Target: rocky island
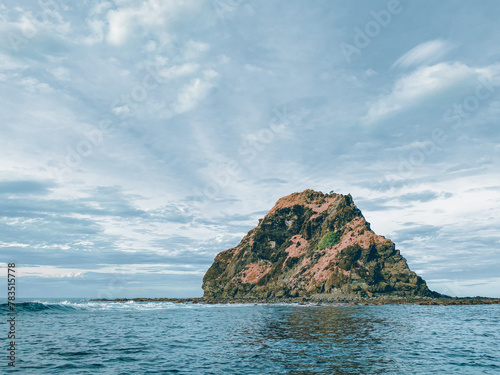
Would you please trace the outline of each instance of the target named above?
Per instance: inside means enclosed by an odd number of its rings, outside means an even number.
[[[383,296],[406,297],[440,297],[440,294],[430,291],[423,279],[410,270],[405,259],[392,241],[373,232],[359,209],[355,206],[351,195],[325,194],[311,190],[306,190],[280,199],[258,225],[247,234],[237,246],[218,254],[203,279],[204,298],[217,300],[240,299],[270,299],[308,297],[333,300],[351,299],[355,297],[378,297]]]

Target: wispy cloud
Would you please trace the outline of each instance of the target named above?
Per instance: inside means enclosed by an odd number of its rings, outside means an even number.
[[[435,99],[447,91],[455,90],[461,86],[465,85],[469,86],[473,93],[476,86],[480,83],[480,79],[490,79],[497,76],[499,71],[498,66],[494,65],[483,68],[471,67],[459,62],[452,63],[440,63],[433,65],[420,67],[408,74],[402,76],[397,79],[388,93],[382,95],[372,102],[370,102],[367,113],[364,119],[367,123],[372,123],[378,120],[385,118],[389,115],[409,109],[421,104],[422,102]]]
[[[203,71],[203,76],[199,78],[195,78],[181,89],[177,95],[177,99],[173,106],[174,111],[180,114],[188,111],[195,107],[197,103],[205,98],[208,94],[211,88],[214,87],[214,81],[218,76],[217,72],[211,70]]]
[[[438,39],[422,43],[412,49],[396,60],[392,66],[392,68],[408,68],[421,65],[429,65],[440,60],[453,48],[453,44],[451,42]]]
[[[46,266],[24,267],[18,265],[16,268],[17,276],[25,278],[26,277],[58,278],[69,278],[80,277],[84,275],[84,272],[78,269],[60,267],[52,266]],[[7,272],[7,264],[3,263],[4,264],[0,263],[0,276],[6,276]]]

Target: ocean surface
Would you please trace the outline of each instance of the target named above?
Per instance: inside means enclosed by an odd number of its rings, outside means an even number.
[[[325,306],[285,304],[281,305],[228,304],[210,305],[129,302],[125,303],[90,302],[81,299],[41,300],[17,303],[16,334],[16,368],[8,367],[7,308],[5,300],[1,300],[2,318],[0,323],[2,355],[0,373],[39,374],[267,374],[500,374],[500,305],[448,306],[387,305],[383,306]]]

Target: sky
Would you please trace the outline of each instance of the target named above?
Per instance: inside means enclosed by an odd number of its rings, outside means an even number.
[[[450,295],[500,297],[500,29],[497,1],[339,1],[195,0],[26,1],[0,0],[0,275],[5,281],[7,263],[16,262],[18,297],[99,298],[144,297],[201,297],[202,278],[217,253],[236,245],[280,197],[306,189],[351,194],[374,231],[393,240],[412,269],[422,276],[433,290]]]

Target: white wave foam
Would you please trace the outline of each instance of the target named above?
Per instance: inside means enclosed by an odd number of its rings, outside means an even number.
[[[200,309],[235,308],[252,306],[252,304],[238,303],[219,303],[215,304],[193,303],[178,303],[162,301],[152,302],[141,302],[131,301],[121,302],[99,301],[91,301],[83,300],[78,302],[66,300],[56,302],[52,301],[34,300],[30,303],[39,303],[48,306],[63,306],[67,308],[72,308],[78,310],[115,311],[140,311],[159,310],[182,309]],[[272,306],[309,307],[316,306],[316,304],[279,303],[269,304],[263,303],[261,304],[254,304],[261,306]]]

